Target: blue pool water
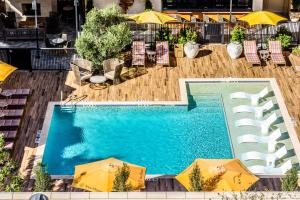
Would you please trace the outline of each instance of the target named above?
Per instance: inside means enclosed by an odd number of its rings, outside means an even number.
[[[54,109],[43,158],[43,163],[47,164],[50,175],[72,175],[74,171],[74,166],[110,157],[114,157],[128,162],[147,167],[147,174],[177,174],[187,167],[196,158],[233,158],[225,120],[221,96],[210,94],[193,95],[189,95],[189,106],[97,106],[91,107],[77,106],[75,112],[68,112],[62,111],[58,105]]]

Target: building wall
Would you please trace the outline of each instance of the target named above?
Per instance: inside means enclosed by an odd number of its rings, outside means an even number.
[[[271,0],[264,0],[264,10],[268,10],[274,12],[287,14],[289,10],[290,6],[290,0],[275,0],[277,1]]]
[[[113,3],[116,3],[114,4],[119,5],[119,0],[108,0],[110,1],[106,0],[93,0],[94,7],[99,8],[104,8],[109,6]]]

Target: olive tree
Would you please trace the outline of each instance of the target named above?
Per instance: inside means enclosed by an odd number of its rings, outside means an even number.
[[[112,6],[102,9],[93,8],[87,15],[85,25],[84,23],[82,31],[75,44],[77,52],[80,56],[92,62],[94,70],[101,70],[103,61],[107,59],[119,56],[122,50],[131,43],[132,39],[131,38],[130,28],[126,21],[125,17],[117,6],[113,4]]]

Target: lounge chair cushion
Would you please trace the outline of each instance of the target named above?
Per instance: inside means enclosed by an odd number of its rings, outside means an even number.
[[[271,59],[274,63],[279,64],[285,64],[286,62],[283,55],[281,54],[283,53],[272,53],[271,55]]]
[[[132,60],[132,65],[145,65],[145,56],[146,55],[142,54],[137,55],[139,54],[134,54]]]
[[[115,71],[111,71],[104,74],[104,76],[108,79],[113,80],[115,75]]]
[[[246,59],[249,63],[260,64],[261,62],[258,55],[255,53],[249,53],[245,54]]]

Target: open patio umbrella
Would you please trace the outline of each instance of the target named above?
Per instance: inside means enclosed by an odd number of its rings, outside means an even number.
[[[271,12],[267,11],[254,11],[256,12],[252,12],[240,18],[239,19],[239,20],[247,22],[250,26],[257,25],[271,25],[276,26],[279,22],[287,20],[287,19],[281,16]],[[261,32],[261,47],[262,45],[262,30]]]
[[[128,19],[134,20],[135,22],[139,24],[146,23],[160,24],[164,24],[170,22],[178,22],[178,20],[166,14],[160,12],[149,10],[151,11],[145,11],[141,13],[133,15],[128,17]]]
[[[225,192],[235,191],[239,192],[241,191],[245,191],[253,184],[258,181],[258,178],[254,175],[241,163],[239,159],[196,159],[193,163],[182,172],[175,178],[189,191],[191,191],[190,182],[189,176],[193,170],[196,165],[200,168],[201,178],[204,182],[210,180],[212,180],[219,175],[219,179],[213,187],[212,186],[210,191],[227,191]]]
[[[0,82],[2,82],[12,73],[16,70],[17,70],[17,68],[4,62],[0,61]]]
[[[119,167],[122,167],[124,162],[128,165],[130,172],[129,176],[128,181],[131,185],[133,190],[137,190],[145,188],[145,178],[146,168],[132,164],[121,161],[114,158],[108,158],[108,159],[90,163],[81,165],[77,165],[75,168],[74,178],[72,186],[78,188],[86,190],[93,192],[111,192],[113,189],[113,184],[115,177],[115,175]]]

